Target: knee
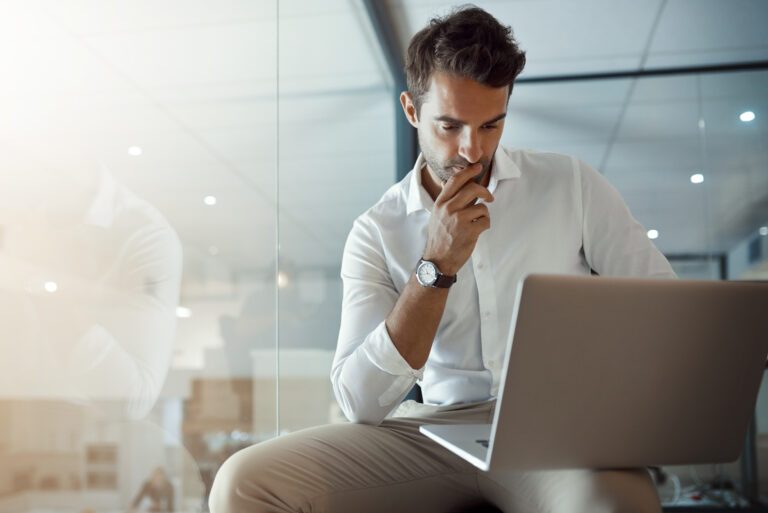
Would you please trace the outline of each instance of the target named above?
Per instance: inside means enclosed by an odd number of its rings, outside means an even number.
[[[221,467],[217,471],[212,485],[209,497],[209,508],[212,513],[225,513],[231,510],[231,503],[237,487],[237,480],[242,472],[238,467],[235,457],[239,452],[227,459]]]
[[[307,486],[297,491],[297,483],[308,481],[307,476],[312,470],[311,465],[301,465],[295,459],[297,449],[293,446],[298,442],[290,434],[282,437],[257,444],[241,450],[229,457],[219,469],[214,479],[209,499],[209,506],[211,513],[227,513],[296,512],[305,510]]]
[[[236,513],[240,511],[247,511],[255,513],[262,510],[258,508],[257,497],[248,492],[253,490],[254,485],[251,481],[255,476],[249,471],[250,463],[246,453],[247,448],[234,454],[228,458],[216,473],[209,497],[209,508],[211,513]]]
[[[658,493],[649,473],[644,469],[630,469],[626,470],[608,470],[596,471],[593,490],[595,494],[595,502],[603,506],[602,511],[614,513],[661,513],[662,510]]]

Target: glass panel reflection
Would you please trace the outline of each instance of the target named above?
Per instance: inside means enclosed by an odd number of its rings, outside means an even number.
[[[31,2],[0,2],[0,67],[6,71],[0,89],[0,293],[0,511],[14,513],[47,511],[206,510],[208,488],[221,462],[239,448],[276,435],[275,284],[276,3],[263,1],[227,5],[141,2]],[[251,353],[264,346],[274,351],[268,360]],[[253,297],[266,299],[253,308]]]
[[[315,425],[345,421],[333,396],[329,376],[338,333],[341,308],[340,262],[346,237],[354,219],[373,204],[394,181],[396,156],[393,105],[399,93],[391,88],[391,78],[362,5],[339,2],[311,6],[303,2],[281,2],[280,33],[279,206],[278,304],[279,386],[279,430],[284,433]]]

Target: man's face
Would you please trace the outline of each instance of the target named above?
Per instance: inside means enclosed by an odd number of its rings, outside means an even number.
[[[502,134],[508,99],[508,87],[495,88],[483,85],[471,79],[459,77],[445,73],[436,73],[432,76],[430,89],[425,97],[416,121],[410,120],[417,129],[421,149],[433,180],[446,180],[466,166],[480,162],[484,172],[478,177],[484,177],[489,170]]]

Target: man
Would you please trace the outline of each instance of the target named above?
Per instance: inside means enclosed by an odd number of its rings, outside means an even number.
[[[221,469],[210,500],[213,513],[248,511],[381,511],[448,512],[490,502],[506,512],[660,511],[659,500],[648,473],[643,470],[607,471],[578,470],[512,473],[504,476],[484,473],[417,433],[423,423],[488,423],[492,418],[517,282],[530,272],[672,277],[672,269],[628,211],[620,196],[599,174],[577,159],[560,155],[499,147],[505,113],[515,77],[523,70],[525,59],[507,28],[481,9],[465,8],[432,22],[414,37],[408,49],[406,69],[409,91],[400,96],[405,115],[418,132],[422,153],[412,171],[355,222],[345,248],[342,266],[344,293],[341,328],[331,379],[341,408],[353,424],[313,428],[246,449],[232,457]],[[422,385],[425,403],[401,402],[417,380]]]

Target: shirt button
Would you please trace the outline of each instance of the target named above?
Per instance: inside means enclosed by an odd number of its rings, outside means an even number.
[[[491,316],[491,312],[487,311],[484,314],[484,318],[487,319],[489,319]]]
[[[477,264],[477,268],[479,269],[483,269],[484,268],[484,264],[482,262],[478,262]]]

